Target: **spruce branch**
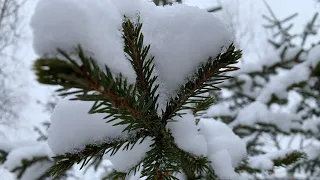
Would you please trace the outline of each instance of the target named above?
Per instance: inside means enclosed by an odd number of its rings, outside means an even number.
[[[96,102],[89,113],[107,113],[106,119],[110,122],[120,119],[122,121],[118,124],[126,124],[130,125],[125,130],[132,131],[142,129],[146,129],[150,131],[156,131],[157,125],[155,121],[148,121],[146,120],[153,116],[147,113],[147,109],[151,107],[150,103],[146,104],[145,103],[144,99],[137,97],[137,89],[135,85],[128,84],[126,79],[120,75],[116,77],[111,73],[110,69],[106,66],[103,72],[96,63],[95,60],[85,55],[80,45],[77,49],[77,56],[81,61],[81,65],[79,64],[67,54],[61,50],[58,51],[69,61],[65,61],[57,59],[40,59],[36,61],[34,68],[38,77],[38,81],[44,84],[53,84],[63,86],[59,91],[63,96],[69,95],[73,95],[76,97],[71,100],[91,101]],[[76,90],[69,90],[72,88],[76,88]]]
[[[115,171],[112,172],[105,177],[102,178],[102,180],[125,180],[127,175],[126,173]]]
[[[78,164],[81,163],[81,165],[80,169],[81,169],[88,164],[91,160],[96,161],[97,159],[101,159],[106,153],[110,153],[111,156],[117,153],[117,151],[122,150],[127,150],[132,149],[135,144],[138,143],[142,143],[144,139],[139,137],[141,136],[137,135],[135,137],[128,140],[119,140],[105,143],[97,145],[87,145],[84,150],[81,151],[77,153],[68,153],[61,155],[60,155],[53,157],[55,159],[56,163],[55,165],[51,167],[49,171],[52,175],[53,177],[58,176],[71,168],[74,164]],[[121,148],[123,145],[125,146],[121,149]]]
[[[20,179],[28,168],[34,164],[45,161],[49,162],[53,162],[48,158],[50,157],[45,156],[42,156],[38,157],[34,157],[30,160],[26,159],[22,159],[21,164],[21,166],[19,166],[13,169],[11,172],[18,173],[17,176],[18,179]],[[46,174],[47,173],[43,174],[46,175]]]
[[[232,77],[223,75],[223,73],[234,71],[238,69],[237,67],[229,66],[231,64],[235,64],[241,56],[241,51],[235,51],[234,45],[230,45],[226,53],[220,54],[214,59],[210,57],[206,63],[202,65],[191,79],[186,84],[181,87],[179,92],[176,98],[173,98],[168,102],[162,118],[163,121],[168,121],[173,117],[181,114],[177,112],[186,109],[190,109],[190,105],[195,104],[199,102],[199,98],[207,98],[202,95],[215,90],[221,90],[215,85],[221,83],[225,80],[229,79]]]
[[[134,24],[129,20],[125,19],[123,26],[123,38],[125,43],[124,50],[127,56],[127,58],[131,63],[136,73],[137,77],[137,83],[136,83],[139,94],[145,102],[145,104],[150,104],[147,109],[146,114],[151,114],[154,116],[153,120],[157,116],[156,109],[158,108],[156,103],[158,99],[159,95],[156,95],[156,92],[160,85],[155,83],[158,77],[154,75],[155,64],[154,63],[154,56],[149,56],[150,45],[144,46],[144,37],[142,33],[141,34],[142,24],[138,22]]]
[[[297,161],[298,163],[301,159],[305,159],[306,158],[305,154],[298,151],[294,151],[292,152],[287,154],[283,157],[282,157],[271,159],[275,167],[286,167],[296,163]],[[259,169],[258,169],[250,167],[250,166],[247,161],[243,161],[241,165],[236,168],[236,172],[240,173],[241,172],[246,172],[252,174],[259,173],[263,172]]]
[[[8,152],[4,151],[5,150],[0,150],[0,164],[4,163],[5,162],[8,155]]]

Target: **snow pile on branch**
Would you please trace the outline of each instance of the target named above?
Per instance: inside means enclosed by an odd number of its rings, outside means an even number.
[[[296,116],[283,112],[273,112],[264,104],[258,101],[256,101],[252,103],[241,109],[236,118],[230,125],[231,127],[235,127],[240,125],[247,126],[253,126],[258,123],[267,124],[272,124],[276,126],[279,129],[285,132],[289,132],[292,128],[298,128],[299,124],[294,122],[294,120],[300,119]]]
[[[234,74],[243,74],[255,72],[259,72],[263,71],[263,68],[266,67],[270,67],[280,62],[278,61],[281,60],[289,60],[293,58],[297,55],[298,55],[301,50],[301,48],[297,47],[285,47],[287,48],[284,52],[284,47],[280,47],[282,48],[277,49],[272,52],[266,57],[258,61],[250,61],[248,62],[244,61],[240,61],[238,64],[240,70],[231,73]]]
[[[13,170],[18,167],[23,166],[22,161],[23,160],[27,160],[31,161],[34,157],[52,157],[53,155],[52,151],[51,150],[46,142],[42,142],[44,143],[38,143],[35,147],[34,145],[21,147],[20,148],[16,148],[11,151],[10,152],[6,158],[6,160],[4,164],[4,167],[8,168],[9,170]]]
[[[136,76],[129,62],[126,58],[123,49],[123,44],[121,28],[124,16],[136,20],[139,15],[140,21],[143,25],[142,31],[146,45],[151,44],[150,52],[155,58],[156,70],[162,82],[161,88],[164,97],[171,97],[176,90],[183,84],[189,76],[194,74],[200,64],[206,62],[208,58],[217,56],[223,48],[231,44],[233,37],[231,31],[228,30],[222,22],[204,10],[194,7],[190,7],[186,5],[177,5],[162,7],[158,7],[152,2],[145,0],[108,0],[104,1],[94,0],[48,0],[39,2],[32,20],[32,25],[34,37],[34,48],[38,55],[42,56],[56,54],[56,49],[59,48],[68,52],[72,52],[75,46],[79,44],[95,58],[100,65],[107,65],[113,73],[117,74],[121,73],[130,80],[128,82],[134,82]]]
[[[305,150],[308,159],[310,160],[314,160],[318,158],[320,154],[320,146],[319,142],[316,143],[315,141],[314,143],[310,143],[305,149],[304,152]]]
[[[273,160],[282,159],[295,151],[291,149],[286,149],[288,150],[283,150],[275,152],[271,152],[266,154],[250,157],[248,161],[250,167],[261,170],[272,170],[274,166]]]
[[[217,121],[213,119],[204,119],[204,118],[199,121],[200,134],[204,136],[207,142],[208,157],[211,162],[211,165],[220,179],[228,179],[237,177],[237,175],[234,170],[234,169],[242,159],[246,157],[246,147],[245,142],[236,135],[234,133],[227,125],[221,122]]]
[[[274,93],[278,98],[286,98],[287,96],[287,88],[291,86],[292,85],[297,84],[301,82],[307,81],[309,78],[311,71],[310,67],[305,63],[302,63],[298,65],[289,70],[285,70],[281,72],[280,71],[278,75],[271,77],[269,82],[262,90],[257,98],[257,100],[265,103],[269,101],[270,101],[271,97]]]
[[[307,58],[310,62],[311,60],[311,64],[314,69],[320,62],[320,45],[318,45],[314,47],[309,51],[308,56],[308,58]]]
[[[290,69],[286,70],[278,70],[277,75],[271,76],[270,80],[267,85],[265,85],[259,94],[256,100],[266,103],[271,100],[272,95],[276,95],[277,97],[282,99],[287,98],[287,90],[290,86],[304,82],[308,81],[312,72],[312,69],[316,68],[316,67],[320,62],[320,44],[311,49],[308,53],[307,57],[301,55],[300,58],[306,58],[303,62],[297,65]],[[289,48],[285,53],[285,57],[287,61],[295,57],[293,55],[298,55],[299,51],[296,49]],[[263,69],[259,69],[260,71]],[[279,60],[279,58],[276,59]]]
[[[191,112],[185,111],[183,116],[174,118],[173,117],[174,121],[167,124],[167,126],[175,139],[176,144],[182,149],[186,151],[194,154],[200,156],[207,156],[211,162],[211,165],[215,172],[221,179],[238,177],[234,169],[238,164],[242,160],[246,157],[246,147],[245,142],[236,135],[233,132],[227,125],[221,122],[217,121],[212,118],[204,118],[200,119],[198,125],[196,125],[196,119]]]
[[[311,118],[313,119],[308,119],[304,121],[303,120],[302,129],[305,131],[309,131],[313,133],[314,134],[318,134],[320,130],[320,118]]]
[[[176,117],[173,122],[169,122],[167,126],[167,128],[171,130],[172,135],[174,138],[176,143],[179,147],[185,151],[192,153],[199,156],[206,156],[207,154],[207,144],[204,137],[199,133],[195,118],[193,114],[185,112],[187,113],[181,117]]]
[[[27,141],[29,140],[15,141],[5,140],[2,138],[1,137],[0,146],[0,150],[3,151],[8,152],[16,148],[22,147],[25,146],[34,146],[38,144],[38,142],[36,141]]]
[[[205,113],[204,117],[213,117],[228,116],[232,116],[236,114],[235,112],[230,110],[229,105],[226,103],[221,103],[213,105],[206,111],[206,115]]]
[[[42,177],[53,164],[52,158],[53,154],[47,143],[48,142],[24,141],[7,141],[5,142],[0,142],[0,151],[7,153],[3,166],[5,168],[12,172],[19,174],[21,172],[19,179],[24,180],[38,179],[38,178]],[[2,177],[0,174],[0,179]]]
[[[90,114],[88,113],[92,106],[93,106],[93,102],[83,101],[72,101],[65,98],[65,99],[60,100],[58,104],[57,104],[51,117],[52,122],[48,131],[48,142],[52,150],[57,154],[61,154],[69,152],[80,151],[84,149],[87,144],[98,144],[115,140],[128,138],[130,136],[127,132],[122,132],[126,126],[122,125],[113,126],[117,121],[111,123],[107,123],[103,118],[107,116],[107,114],[98,114],[100,113]]]

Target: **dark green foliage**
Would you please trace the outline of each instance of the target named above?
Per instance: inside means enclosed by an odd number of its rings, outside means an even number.
[[[158,96],[155,92],[159,86],[154,75],[154,57],[149,54],[150,45],[144,45],[144,37],[141,32],[142,24],[138,22],[134,23],[124,17],[123,27],[124,51],[137,75],[136,84],[129,84],[121,74],[113,74],[107,66],[101,69],[92,58],[87,56],[80,46],[76,50],[77,54],[72,57],[62,50],[58,52],[67,60],[55,59],[38,59],[34,65],[39,83],[62,86],[58,91],[63,96],[72,96],[72,100],[91,101],[95,102],[89,113],[105,113],[107,123],[117,120],[116,125],[127,125],[124,131],[137,133],[133,138],[110,142],[98,145],[87,145],[85,149],[80,152],[71,154],[69,153],[54,157],[56,163],[51,169],[52,175],[56,176],[68,170],[74,163],[82,163],[81,168],[91,163],[97,166],[105,153],[110,152],[114,154],[124,146],[124,151],[132,148],[135,144],[140,143],[147,137],[151,137],[153,142],[147,155],[134,167],[129,171],[135,173],[141,168],[141,176],[151,179],[177,179],[173,176],[178,172],[184,172],[191,178],[217,179],[214,173],[205,157],[198,157],[192,154],[185,152],[177,147],[171,134],[166,128],[167,123],[175,116],[182,115],[179,111],[188,109],[192,110],[195,114],[207,109],[213,103],[213,99],[203,94],[219,89],[216,85],[230,78],[224,74],[238,69],[232,66],[241,56],[241,51],[237,51],[234,46],[230,45],[226,52],[215,57],[208,57],[207,62],[201,65],[197,71],[185,84],[181,86],[178,95],[169,101],[161,117],[157,112],[157,104]],[[124,179],[126,174],[119,172],[113,172],[105,179]]]
[[[125,180],[127,174],[125,173],[114,171],[112,172],[107,176],[101,179],[104,180]]]
[[[48,158],[47,156],[42,156],[44,157],[34,157],[34,158],[30,160],[24,159],[22,160],[21,165],[20,167],[17,167],[11,171],[14,173],[17,173],[18,174],[17,177],[18,178],[20,179],[24,173],[28,168],[34,164],[45,161],[51,162]],[[46,174],[44,174],[43,177],[40,177],[36,180],[40,180],[44,179],[44,178]]]
[[[0,150],[0,164],[4,163],[8,154],[6,151],[2,150]]]
[[[277,166],[287,166],[293,164],[293,163],[298,161],[304,158],[305,158],[305,154],[302,153],[297,151],[295,151],[291,153],[284,157],[277,159],[273,160],[274,165]]]

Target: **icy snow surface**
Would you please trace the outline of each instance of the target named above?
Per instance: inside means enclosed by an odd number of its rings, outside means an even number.
[[[99,63],[108,65],[113,72],[117,74],[121,72],[124,76],[129,78],[130,82],[134,82],[135,74],[128,60],[126,60],[123,50],[123,45],[121,35],[121,26],[124,14],[135,21],[138,13],[143,26],[142,31],[144,35],[145,45],[151,44],[150,54],[155,56],[156,71],[161,81],[161,95],[164,99],[168,98],[185,82],[187,78],[194,74],[200,64],[207,61],[210,56],[214,57],[220,53],[222,49],[231,44],[233,37],[231,32],[216,18],[211,14],[198,8],[185,5],[177,5],[162,7],[156,7],[153,2],[145,0],[79,0],[47,0],[39,2],[32,20],[32,24],[34,37],[34,47],[38,55],[42,56],[55,54],[57,47],[71,53],[74,47],[79,44],[87,51],[91,52]]]
[[[128,138],[128,133],[122,132],[126,126],[121,125],[115,126],[112,125],[117,122],[107,123],[105,119],[102,119],[107,115],[98,113],[92,114],[88,114],[94,102],[80,101],[72,101],[66,98],[65,98],[57,104],[51,117],[51,123],[50,127],[48,131],[48,142],[51,149],[57,154],[62,154],[68,152],[80,151],[85,148],[85,145],[90,144],[97,144],[116,139],[123,138]]]

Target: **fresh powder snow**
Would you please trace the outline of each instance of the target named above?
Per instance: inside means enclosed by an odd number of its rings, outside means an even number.
[[[63,153],[80,151],[84,149],[86,145],[91,144],[100,144],[106,142],[112,142],[113,140],[124,139],[128,138],[130,135],[126,132],[121,132],[127,127],[123,125],[113,126],[117,121],[110,123],[106,123],[107,120],[103,119],[107,114],[98,113],[90,114],[89,115],[89,111],[93,105],[93,102],[83,101],[72,101],[67,98],[60,100],[56,106],[53,113],[51,117],[51,124],[48,130],[48,141],[49,145],[53,151],[57,154],[63,154]]]
[[[206,62],[209,57],[215,57],[224,49],[232,43],[233,37],[232,33],[222,22],[206,11],[198,8],[181,4],[177,4],[172,6],[158,7],[152,2],[145,0],[108,0],[104,1],[94,0],[81,0],[80,2],[75,0],[47,0],[39,2],[32,20],[32,25],[34,37],[34,48],[38,55],[43,56],[51,56],[56,54],[56,49],[59,48],[65,51],[72,53],[75,46],[80,45],[88,52],[92,53],[92,55],[100,65],[107,65],[113,73],[117,74],[121,73],[128,78],[129,82],[133,83],[136,76],[132,68],[123,51],[123,43],[121,31],[121,26],[125,16],[136,22],[138,15],[141,23],[143,23],[142,33],[144,34],[145,45],[151,44],[150,55],[155,56],[156,73],[159,77],[160,91],[160,96],[159,103],[162,108],[167,99],[174,96],[176,90],[185,83],[187,79],[194,74],[200,64]]]

